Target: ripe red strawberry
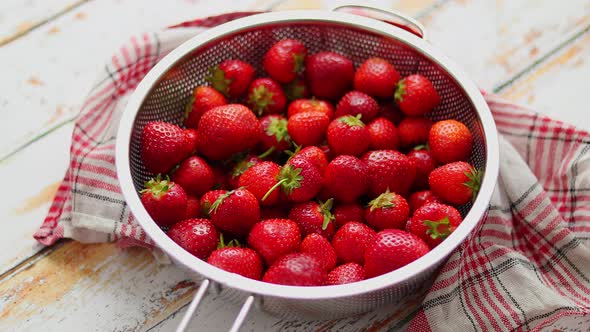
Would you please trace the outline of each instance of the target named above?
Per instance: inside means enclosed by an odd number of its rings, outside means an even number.
[[[247,104],[254,112],[260,116],[264,114],[274,114],[281,113],[285,108],[287,101],[281,86],[276,82],[269,78],[257,78],[249,85],[248,93],[246,98]]]
[[[350,262],[339,266],[334,269],[328,273],[327,280],[325,285],[339,285],[351,283],[360,281],[364,280],[365,276],[364,268],[360,265],[354,262]]]
[[[304,68],[305,58],[307,54],[307,50],[303,44],[298,40],[292,39],[284,39],[274,44],[266,53],[263,60],[263,66],[265,70],[272,78],[281,83],[288,83],[292,81],[303,72]]]
[[[432,83],[425,77],[419,74],[414,74],[404,78],[397,83],[395,94],[395,101],[406,115],[413,116],[420,116],[429,112],[440,103],[440,98]]]
[[[299,145],[306,146],[319,145],[324,139],[325,133],[330,123],[330,118],[324,113],[316,111],[309,111],[296,114],[290,117],[288,123],[288,132],[294,142]]]
[[[286,97],[288,101],[293,101],[297,99],[306,98],[310,97],[310,93],[305,83],[304,79],[300,78],[296,78],[284,87]]]
[[[365,163],[359,159],[353,156],[342,155],[337,157],[328,164],[324,173],[324,187],[327,191],[329,195],[342,202],[349,203],[355,202],[368,191],[368,171]]]
[[[312,94],[318,98],[333,100],[340,98],[346,91],[350,90],[354,76],[354,65],[349,59],[340,54],[332,52],[322,52],[309,56],[306,61],[305,68],[305,75],[307,84],[310,89]]]
[[[416,168],[416,177],[414,185],[415,189],[423,189],[428,188],[428,177],[430,173],[436,167],[436,163],[429,150],[423,147],[419,146],[408,153],[408,157],[414,164]]]
[[[300,158],[289,160],[282,168],[277,178],[278,182],[271,188],[265,196],[272,194],[272,192],[280,188],[286,196],[289,201],[294,202],[304,202],[310,200],[318,194],[322,187],[323,183],[322,176],[317,167],[307,160]],[[264,202],[265,197],[261,198]]]
[[[337,155],[348,155],[359,156],[366,152],[370,143],[370,135],[368,130],[364,123],[357,117],[350,115],[343,116],[333,120],[328,127],[327,132],[327,141],[331,152]]]
[[[300,248],[300,252],[303,253],[308,254],[315,257],[323,264],[324,268],[328,271],[332,270],[336,266],[337,260],[336,252],[328,240],[324,237],[315,233],[307,235],[301,243]]]
[[[185,192],[182,187],[169,180],[162,180],[160,176],[145,183],[146,188],[141,191],[141,200],[144,207],[148,213],[157,224],[161,226],[170,226],[184,218],[186,211],[187,197]]]
[[[414,165],[408,157],[398,151],[388,150],[377,150],[371,151],[364,155],[362,160],[366,163],[369,183],[369,193],[371,197],[376,197],[383,193],[388,189],[401,195],[407,194],[411,188],[415,180],[416,174],[416,170]]]
[[[335,113],[336,118],[346,115],[361,115],[361,119],[364,123],[368,123],[376,117],[380,109],[379,104],[371,96],[359,91],[352,91],[344,95],[337,105]]]
[[[252,154],[248,154],[242,159],[237,162],[232,169],[229,177],[229,181],[232,188],[236,189],[240,187],[239,183],[239,179],[241,175],[251,167],[264,161],[257,156]]]
[[[420,145],[424,145],[427,143],[429,134],[432,124],[431,120],[423,117],[417,117],[415,118],[409,117],[403,119],[400,123],[398,127],[398,132],[400,140],[401,147],[405,148],[409,148]]]
[[[480,187],[481,179],[481,173],[468,163],[460,161],[444,165],[437,168],[430,173],[429,180],[431,191],[443,200],[455,205],[460,205],[468,203],[475,198]]]
[[[223,95],[212,87],[206,86],[200,86],[195,89],[185,110],[185,116],[184,123],[187,128],[197,128],[201,117],[204,113],[213,108],[227,104],[227,101]]]
[[[394,125],[399,126],[401,121],[405,118],[405,115],[400,111],[398,106],[393,102],[381,102],[380,107],[379,116],[383,117],[391,121]]]
[[[390,64],[387,60],[376,57],[368,59],[357,68],[354,77],[354,89],[365,93],[372,96],[384,98],[390,98],[393,94],[397,83],[401,77],[392,64]]]
[[[339,229],[334,236],[332,243],[338,257],[339,261],[344,263],[353,262],[360,264],[364,264],[364,257],[366,248],[375,240],[376,232],[368,226],[359,222],[348,222]]]
[[[141,155],[144,166],[152,173],[166,173],[174,166],[180,162],[189,155],[192,151],[191,141],[187,138],[185,130],[175,125],[164,122],[155,121],[147,123],[142,132],[142,138]]]
[[[206,193],[201,197],[200,201],[201,209],[203,213],[204,216],[208,218],[210,217],[210,213],[211,207],[215,201],[217,201],[218,198],[227,193],[227,191],[225,190],[213,190]]]
[[[191,156],[183,161],[177,169],[176,169],[172,175],[172,180],[183,188],[185,192],[191,195],[200,196],[211,189],[214,184],[214,176],[211,168],[205,160],[197,156]]]
[[[334,217],[331,211],[333,200],[328,200],[324,203],[319,203],[312,201],[297,204],[290,210],[288,218],[293,221],[298,225],[302,235],[304,238],[310,234],[316,233],[328,239],[331,239],[335,231],[334,222]]]
[[[258,143],[262,129],[258,120],[251,110],[244,106],[239,104],[230,104],[218,107],[210,110],[203,115],[199,123],[199,152],[209,159],[217,160],[226,159],[237,153],[253,147]]]
[[[406,265],[416,260],[429,252],[429,247],[422,239],[411,233],[396,229],[388,229],[382,231],[377,234],[373,242],[367,247],[364,257],[365,261],[364,266],[366,278],[372,278],[393,271]]]
[[[421,191],[412,193],[409,198],[408,201],[410,208],[411,215],[419,208],[424,205],[428,203],[442,203],[439,198],[435,195],[429,190]]]
[[[338,228],[342,227],[346,223],[352,221],[360,222],[364,222],[364,218],[365,210],[359,203],[353,202],[355,203],[342,203],[336,206],[334,210],[334,215],[336,227]]]
[[[193,196],[187,195],[187,202],[185,215],[183,219],[201,218],[202,214],[200,202],[199,198]]]
[[[366,210],[365,218],[368,225],[378,230],[390,229],[394,228],[399,229],[403,229],[410,216],[410,209],[406,200],[401,196],[392,192],[387,191],[370,202]]]
[[[273,162],[262,162],[252,166],[241,175],[238,182],[239,187],[244,187],[250,191],[255,196],[262,206],[269,206],[278,204],[281,192],[280,190],[274,190],[267,194],[278,182],[277,179],[282,168],[277,164]]]
[[[299,228],[296,223],[288,219],[267,219],[255,224],[248,236],[248,245],[259,253],[269,266],[278,258],[284,255],[297,251],[300,245],[301,239]]]
[[[196,129],[186,129],[185,132],[186,137],[189,142],[190,149],[187,150],[191,150],[190,151],[189,155],[197,152],[198,144],[198,133]]]
[[[261,216],[261,220],[272,219],[287,219],[288,215],[288,211],[287,211],[281,207],[275,207],[262,207],[260,211]]]
[[[265,282],[284,285],[297,286],[319,286],[323,285],[327,277],[327,272],[320,261],[316,258],[308,254],[300,253],[294,253],[283,256],[272,265],[271,265],[264,275],[262,280]]]
[[[219,197],[213,204],[210,209],[210,216],[213,223],[216,227],[222,231],[238,237],[246,236],[254,224],[260,220],[260,209],[256,197],[246,189],[237,189],[228,192]]]
[[[219,242],[219,233],[212,223],[207,219],[187,219],[173,225],[167,233],[169,237],[187,251],[200,259],[205,260],[216,249]]]
[[[455,208],[448,205],[436,203],[429,203],[416,210],[406,226],[406,230],[416,235],[422,239],[428,244],[430,248],[434,248],[452,233],[459,225],[462,221],[462,217],[459,211]]]
[[[289,118],[296,114],[305,112],[310,111],[316,111],[321,112],[327,115],[331,120],[334,116],[334,108],[329,102],[321,100],[315,99],[298,99],[291,102],[288,107],[287,114],[288,118]]]
[[[287,126],[287,119],[279,115],[268,115],[261,118],[260,123],[263,129],[260,141],[263,149],[266,151],[272,148],[276,151],[280,151],[289,150],[291,143],[291,138],[288,133]]]
[[[207,79],[215,89],[227,97],[233,98],[237,98],[243,95],[254,78],[255,74],[254,68],[249,64],[240,60],[225,60],[218,65],[210,68],[210,75]]]
[[[367,125],[367,128],[369,132],[370,140],[370,150],[397,150],[400,144],[399,141],[398,131],[394,124],[387,119],[383,117],[377,118]]]
[[[209,264],[229,272],[238,274],[251,279],[260,280],[263,272],[263,263],[261,257],[253,249],[234,246],[233,241],[230,241],[230,243],[226,245],[222,243],[220,244],[220,248],[212,252],[207,261]]]
[[[315,146],[309,146],[299,150],[299,148],[295,151],[290,159],[304,159],[308,161],[314,165],[320,172],[320,174],[323,174],[325,169],[328,164],[328,160],[325,152],[321,149]]]
[[[470,156],[473,145],[473,139],[470,130],[461,122],[454,120],[444,120],[434,124],[430,130],[428,139],[428,143],[430,147],[431,153],[435,160],[440,164],[444,164],[456,161],[466,161]]]

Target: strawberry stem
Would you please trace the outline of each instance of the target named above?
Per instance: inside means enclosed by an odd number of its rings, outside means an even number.
[[[320,202],[320,211],[323,215],[323,219],[322,230],[326,230],[330,222],[334,221],[336,217],[332,214],[331,210],[333,206],[333,198],[329,198],[325,203]]]
[[[275,190],[285,182],[288,180],[285,178],[283,178],[270,188],[268,192],[262,197],[261,201],[265,201],[268,196]]]
[[[229,242],[226,244],[224,241],[224,237],[222,233],[220,233],[219,243],[217,247],[217,249],[228,248],[237,247],[241,247],[241,245],[237,239],[234,239]]]
[[[263,159],[267,157],[272,154],[275,150],[275,148],[276,147],[272,146],[264,152],[258,156],[258,158]]]
[[[432,239],[445,239],[451,232],[449,225],[450,221],[448,216],[444,216],[446,217],[438,221],[424,220],[423,224],[430,228],[426,230],[427,235],[428,233]],[[442,226],[442,231],[438,228]]]

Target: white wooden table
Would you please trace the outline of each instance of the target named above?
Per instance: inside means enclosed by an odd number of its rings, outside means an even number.
[[[315,8],[332,6],[337,1],[284,1],[256,0],[240,1],[168,0],[1,0],[0,5],[0,168],[3,186],[0,203],[0,331],[37,330],[173,331],[197,286],[175,266],[158,266],[148,251],[136,248],[122,250],[111,244],[85,245],[65,240],[49,248],[36,245],[31,235],[40,224],[66,167],[73,118],[92,82],[107,57],[132,34],[165,26],[185,20],[220,13],[227,10]],[[590,130],[587,95],[590,82],[590,0],[389,0],[374,2],[403,11],[421,20],[429,31],[431,41],[464,67],[482,88],[496,92],[512,100],[530,105],[551,116]],[[364,316],[329,322],[300,322],[283,320],[260,313],[251,313],[243,330],[355,330],[380,331],[395,328],[387,308]],[[228,329],[239,308],[209,296],[191,328],[206,331],[223,331]]]

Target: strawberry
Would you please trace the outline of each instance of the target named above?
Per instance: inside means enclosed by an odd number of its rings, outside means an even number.
[[[311,234],[316,233],[328,239],[331,239],[335,231],[334,222],[334,217],[331,211],[333,202],[333,200],[328,200],[324,203],[319,203],[312,201],[297,204],[290,210],[288,218],[298,224],[298,225],[303,237],[305,237]]]
[[[404,119],[405,115],[400,111],[398,106],[393,102],[381,102],[380,107],[379,116],[383,117],[391,121],[394,125],[399,126],[400,122]]]
[[[416,168],[416,177],[414,185],[415,189],[421,189],[428,188],[428,177],[430,173],[436,167],[436,163],[433,158],[429,150],[419,145],[407,154],[408,158],[413,162]]]
[[[471,165],[465,162],[455,162],[441,166],[432,171],[429,176],[429,184],[432,192],[445,201],[455,205],[462,205],[474,200],[480,187],[481,179],[481,172],[477,170]]]
[[[258,120],[251,110],[244,106],[239,104],[230,104],[214,108],[205,113],[201,118],[198,129],[199,135],[199,152],[209,159],[218,160],[225,159],[237,153],[253,147],[258,143],[262,129]]]
[[[399,124],[398,128],[398,132],[400,140],[400,145],[405,148],[409,148],[420,145],[425,145],[427,142],[429,134],[432,124],[431,120],[423,117],[418,117],[414,118],[408,117],[402,120]]]
[[[329,195],[342,202],[349,203],[355,202],[368,191],[368,178],[367,168],[364,162],[353,156],[342,155],[337,157],[329,163],[324,172],[324,187],[327,191]]]
[[[410,209],[406,200],[401,196],[387,190],[387,191],[371,201],[366,210],[365,217],[367,224],[375,229],[380,230],[395,228],[398,229],[403,229],[410,215]]]
[[[277,179],[282,168],[277,164],[273,162],[262,162],[252,166],[241,175],[238,182],[239,187],[244,187],[250,191],[255,196],[262,206],[269,206],[278,204],[281,191],[277,190],[269,191],[278,184],[278,180]]]
[[[308,98],[310,95],[309,91],[305,83],[304,79],[300,78],[297,78],[292,81],[286,85],[285,84],[284,90],[288,101],[292,101],[303,98]]]
[[[399,152],[391,150],[377,150],[371,151],[364,155],[362,160],[366,163],[369,185],[369,193],[371,197],[376,197],[383,193],[388,189],[401,195],[407,194],[411,188],[415,180],[416,174],[416,170],[414,165],[408,157]]]
[[[291,139],[288,133],[287,126],[287,119],[279,115],[268,115],[261,118],[260,123],[263,129],[260,141],[262,146],[265,151],[272,148],[275,151],[280,151],[289,150],[291,143]]]
[[[303,253],[294,253],[283,256],[270,266],[264,275],[262,280],[265,282],[284,285],[297,286],[319,286],[323,285],[327,277],[327,272],[320,261],[315,257],[311,255]]]
[[[440,103],[440,98],[432,83],[425,77],[419,74],[414,74],[404,78],[397,83],[394,97],[396,102],[400,108],[406,115],[413,116],[420,116],[429,112]]]
[[[227,104],[226,98],[219,92],[213,88],[208,86],[198,86],[194,91],[187,106],[186,105],[184,123],[187,128],[197,128],[201,117],[204,113],[213,108]]]
[[[268,191],[262,199],[263,202],[266,196],[270,195],[275,190],[280,187],[288,199],[293,202],[304,202],[309,200],[316,196],[321,189],[323,184],[322,176],[317,167],[316,167],[306,159],[298,158],[289,160],[282,168],[277,178],[278,182]]]
[[[210,216],[209,212],[210,212],[212,206],[218,198],[226,194],[228,192],[225,190],[213,190],[206,193],[201,197],[200,202],[201,209],[205,217],[209,218]]]
[[[364,268],[360,265],[354,262],[350,262],[339,266],[334,269],[328,273],[327,278],[325,285],[339,285],[351,283],[360,281],[364,280],[365,276]]]
[[[142,138],[141,155],[144,166],[152,173],[166,173],[174,166],[180,162],[192,152],[192,147],[191,142],[186,135],[185,130],[173,124],[156,121],[146,123],[142,133]]]
[[[306,236],[301,243],[299,251],[302,253],[308,254],[315,257],[323,264],[324,268],[328,271],[332,270],[336,266],[337,260],[336,252],[328,240],[324,237],[315,233],[313,233]]]
[[[359,66],[354,75],[354,89],[375,97],[388,98],[394,93],[397,83],[401,77],[393,65],[386,60],[378,57],[374,57],[368,59]]]
[[[437,162],[441,164],[450,163],[456,161],[466,161],[470,156],[473,145],[473,139],[470,130],[461,122],[454,120],[444,120],[434,124],[430,130],[428,138],[428,142],[432,155]]]
[[[421,191],[412,193],[409,198],[408,201],[410,208],[411,215],[419,208],[424,205],[428,203],[442,203],[439,198],[435,195],[429,190]]]
[[[225,60],[218,65],[210,68],[210,75],[207,79],[217,91],[230,98],[237,98],[243,95],[254,78],[255,74],[255,69],[249,64],[240,60]]]
[[[334,208],[334,219],[335,223],[338,228],[342,227],[345,223],[352,221],[360,222],[364,222],[364,218],[365,210],[359,203],[353,202],[355,203],[342,203],[338,205]]]
[[[406,230],[416,235],[422,239],[428,244],[430,248],[434,248],[452,233],[459,225],[462,221],[462,217],[459,211],[455,208],[448,205],[436,203],[429,203],[417,209],[406,225]]]
[[[305,64],[305,75],[307,84],[310,89],[312,94],[318,98],[333,100],[340,98],[346,91],[350,90],[354,76],[354,65],[349,59],[340,54],[332,52],[321,52],[308,57]]]
[[[260,209],[256,198],[252,193],[245,189],[237,189],[228,192],[220,196],[211,206],[209,213],[212,221],[215,226],[222,231],[238,237],[246,236],[254,224],[260,220]]]
[[[196,129],[186,129],[185,132],[186,137],[189,143],[190,148],[187,149],[190,151],[189,156],[190,154],[194,154],[197,152],[198,144],[198,133]]]
[[[296,114],[305,112],[310,111],[316,111],[321,112],[327,115],[331,120],[334,116],[334,108],[329,102],[321,100],[315,99],[296,99],[290,103],[287,110],[287,114],[288,118],[289,118]]]
[[[251,279],[260,280],[263,272],[263,263],[261,257],[253,249],[235,246],[233,241],[226,245],[221,241],[219,248],[211,253],[211,254],[207,260],[208,263],[216,267],[229,272],[238,274]]]
[[[257,78],[249,85],[248,93],[246,98],[247,104],[254,112],[260,116],[264,114],[272,114],[281,113],[286,106],[287,100],[281,86],[273,80],[269,78]]]
[[[155,179],[153,178],[145,183],[145,189],[141,190],[141,202],[148,213],[159,226],[170,226],[183,219],[186,213],[187,197],[185,192],[182,187],[169,180],[162,180],[159,175]]]
[[[325,169],[328,164],[328,160],[325,152],[321,149],[315,146],[309,146],[301,149],[298,147],[292,155],[290,159],[304,159],[308,161],[314,165],[320,172],[320,174],[323,174]]]
[[[394,124],[387,119],[383,117],[379,117],[374,120],[367,125],[367,128],[369,132],[370,142],[370,150],[397,150],[400,144],[399,141],[398,131]]]
[[[260,209],[261,219],[261,220],[272,219],[287,219],[289,213],[282,208],[280,207],[263,207]]]
[[[324,136],[327,128],[330,123],[330,118],[324,113],[316,111],[309,111],[296,114],[290,117],[288,123],[288,132],[294,142],[299,145],[306,146],[319,145],[324,140]]]
[[[299,228],[296,223],[288,219],[267,219],[255,224],[251,230],[247,240],[249,246],[260,254],[269,266],[278,258],[284,255],[297,251],[300,245],[301,239]]]
[[[237,162],[232,169],[230,174],[229,181],[231,187],[235,189],[240,187],[239,183],[239,179],[241,175],[251,167],[264,161],[257,156],[252,154],[248,154],[242,159]]]
[[[200,196],[211,189],[214,184],[214,175],[212,170],[205,160],[197,156],[191,156],[183,161],[177,169],[172,173],[172,180],[183,188],[189,195]]]
[[[221,189],[226,190],[231,188],[230,182],[228,177],[227,177],[225,172],[221,169],[217,167],[211,167],[213,173],[214,181],[213,189]]]
[[[200,202],[199,198],[193,196],[187,195],[187,199],[186,210],[185,215],[183,219],[201,218],[202,214]]]
[[[371,96],[359,91],[351,91],[344,95],[337,105],[335,113],[336,118],[346,115],[361,115],[361,120],[366,123],[368,123],[377,116],[380,109],[379,104]]]
[[[334,236],[332,243],[338,257],[339,261],[344,263],[353,262],[363,265],[365,252],[366,248],[373,242],[376,235],[375,231],[368,226],[359,222],[348,222],[339,229]]]
[[[219,242],[219,233],[212,223],[212,222],[207,219],[187,219],[173,225],[167,233],[169,237],[187,251],[200,259],[205,260],[216,248]]]
[[[292,39],[285,39],[276,43],[268,50],[263,59],[263,66],[265,70],[272,78],[281,83],[288,83],[292,81],[303,72],[305,59],[307,54],[307,50],[303,44],[298,40]]]
[[[414,261],[428,253],[429,249],[428,245],[419,237],[411,233],[396,229],[388,229],[382,231],[377,234],[373,242],[367,247],[364,257],[364,267],[367,278],[375,277],[393,271],[406,265]]]
[[[370,135],[368,130],[364,123],[360,120],[360,116],[346,115],[334,119],[329,125],[327,131],[327,141],[331,152],[337,155],[348,155],[359,156],[366,152],[370,143]]]

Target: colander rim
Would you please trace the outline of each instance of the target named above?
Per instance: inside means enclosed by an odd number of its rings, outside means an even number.
[[[154,66],[137,86],[128,103],[121,118],[116,141],[116,169],[123,195],[134,216],[144,230],[160,249],[187,268],[222,285],[237,289],[249,293],[283,298],[308,300],[331,299],[359,295],[376,291],[396,285],[419,275],[448,257],[456,247],[460,245],[477,225],[487,209],[497,180],[499,169],[499,148],[497,132],[491,113],[479,89],[456,64],[426,41],[402,29],[375,19],[341,12],[333,12],[322,10],[294,10],[289,11],[262,13],[238,19],[221,25],[200,33],[173,50]],[[191,255],[168,237],[151,218],[143,206],[133,184],[129,160],[130,142],[136,116],[143,102],[159,79],[194,50],[213,41],[244,30],[275,24],[302,23],[306,22],[342,25],[363,30],[394,39],[412,48],[444,69],[464,91],[476,110],[484,133],[486,148],[486,162],[480,190],[472,207],[459,227],[441,244],[416,261],[404,267],[381,276],[350,284],[334,286],[307,287],[276,285],[250,279],[217,268]]]

